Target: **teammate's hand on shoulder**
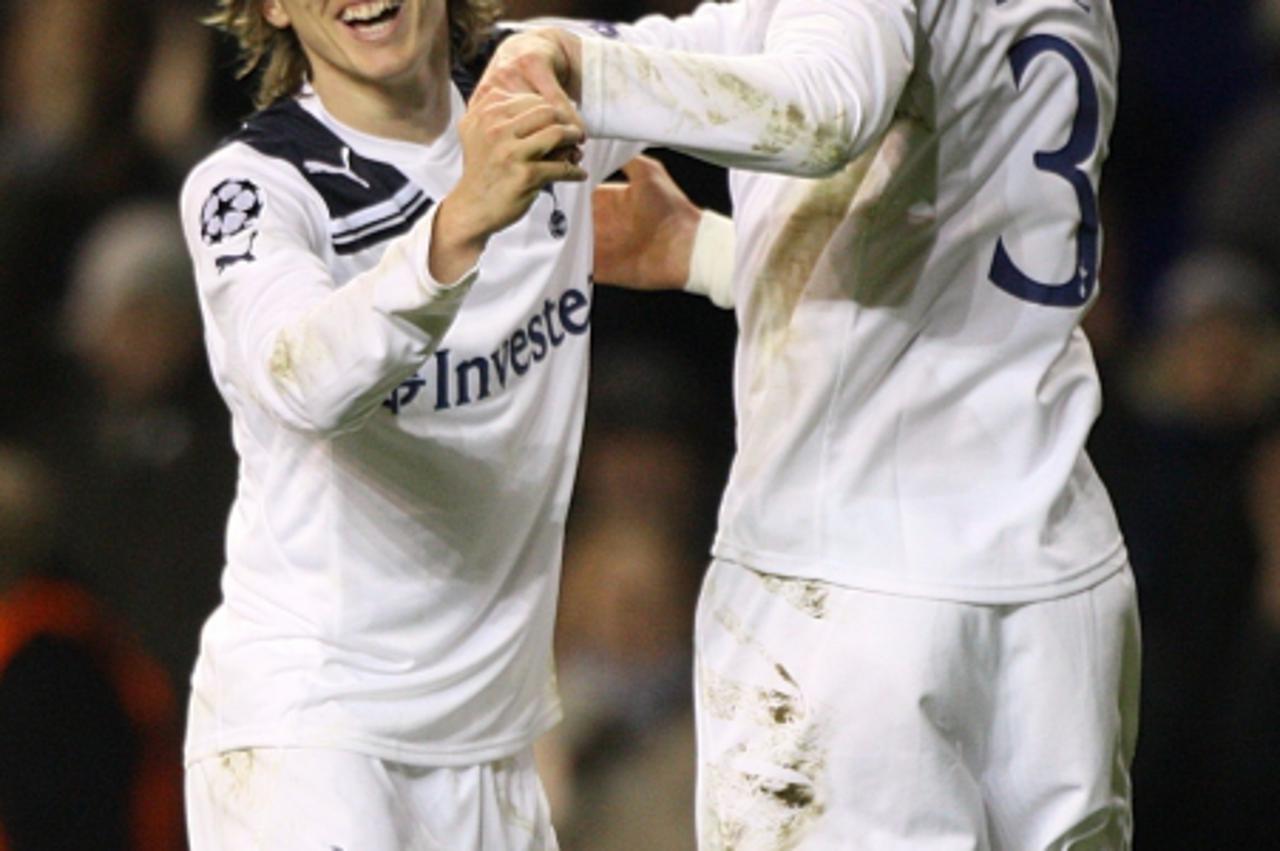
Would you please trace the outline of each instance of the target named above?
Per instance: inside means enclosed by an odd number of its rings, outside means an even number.
[[[628,182],[602,184],[593,193],[594,249],[594,279],[600,283],[612,283],[639,289],[681,289],[689,277],[690,259],[701,213],[680,189],[660,162],[649,157],[639,156],[622,168]]]
[[[435,221],[429,269],[436,281],[452,282],[473,266],[491,236],[521,218],[545,186],[556,181],[584,181],[588,175],[579,165],[583,130],[575,112],[567,112],[535,94],[512,94],[491,88],[481,93],[478,89],[459,125],[464,164],[462,178],[442,201]]]

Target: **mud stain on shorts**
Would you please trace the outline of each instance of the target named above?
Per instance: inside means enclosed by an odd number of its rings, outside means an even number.
[[[774,688],[756,686],[731,680],[703,666],[700,675],[703,705],[717,719],[728,721],[743,718],[762,726],[783,726],[793,724],[807,716],[808,712],[804,699],[791,681],[786,687]]]
[[[217,759],[217,765],[220,773],[219,784],[224,792],[219,797],[229,802],[233,801],[240,805],[251,805],[255,803],[254,784],[258,766],[255,752],[251,749],[239,749],[221,753]]]
[[[716,619],[736,640],[762,657],[776,683],[757,684],[742,682],[701,665],[699,669],[700,698],[712,721],[732,729],[734,745],[702,767],[705,777],[703,834],[700,847],[725,851],[786,851],[796,846],[826,810],[826,797],[821,788],[827,759],[822,728],[799,683],[785,665],[771,657],[747,627],[731,612],[722,608],[715,613]]]
[[[232,786],[242,788],[247,786],[252,776],[255,760],[255,755],[253,751],[248,749],[242,749],[222,753],[219,758],[220,767],[225,773]]]
[[[520,833],[526,833],[533,838],[541,838],[540,822],[536,815],[522,811],[519,805],[511,796],[512,790],[505,781],[518,770],[517,760],[511,756],[497,760],[492,764],[493,778],[495,785],[495,795],[502,821],[516,829]]]
[[[825,583],[814,580],[769,575],[760,577],[766,591],[781,597],[800,612],[816,620],[826,619],[828,612],[829,588]]]
[[[705,766],[707,808],[703,844],[706,848],[727,851],[785,851],[796,847],[827,808],[820,781],[825,770],[825,755],[816,726],[789,723],[765,730],[739,744],[714,763]]]

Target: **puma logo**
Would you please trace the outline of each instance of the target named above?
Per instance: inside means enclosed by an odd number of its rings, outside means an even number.
[[[256,259],[252,252],[254,242],[258,234],[258,231],[253,231],[250,236],[248,248],[243,252],[239,254],[223,255],[216,258],[215,263],[217,271],[221,273],[231,266],[239,262],[250,262]]]
[[[351,166],[351,149],[344,145],[341,150],[341,164],[337,165],[317,160],[304,160],[302,164],[305,170],[312,174],[329,174],[344,177],[367,189],[371,188],[369,182],[355,173]]]

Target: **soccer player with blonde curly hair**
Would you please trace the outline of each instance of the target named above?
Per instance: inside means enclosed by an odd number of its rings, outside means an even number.
[[[532,741],[559,719],[550,648],[563,530],[582,426],[591,307],[591,181],[612,173],[639,149],[632,143],[585,143],[572,106],[531,95],[471,94],[497,34],[492,0],[220,0],[209,22],[236,37],[242,49],[242,74],[258,74],[257,113],[190,173],[181,198],[184,232],[194,264],[212,374],[231,412],[240,481],[228,524],[222,602],[205,625],[195,671],[186,743],[188,825],[194,851],[258,848],[362,851],[555,849],[556,841],[531,755]],[[612,32],[644,43],[719,47],[727,6],[681,22],[660,21]]]

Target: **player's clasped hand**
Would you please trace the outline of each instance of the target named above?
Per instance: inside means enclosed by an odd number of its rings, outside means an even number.
[[[503,41],[488,64],[477,88],[477,94],[497,89],[509,93],[536,93],[558,107],[572,111],[580,93],[581,44],[579,38],[562,30],[549,28],[519,32]]]
[[[588,175],[579,165],[584,134],[577,112],[551,103],[537,94],[515,94],[490,87],[476,92],[459,126],[464,162],[462,178],[442,202],[435,226],[430,272],[439,281],[454,281],[475,263],[490,237],[522,217],[544,186],[557,181],[584,181]]]

